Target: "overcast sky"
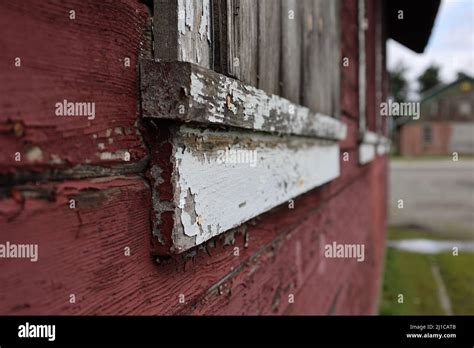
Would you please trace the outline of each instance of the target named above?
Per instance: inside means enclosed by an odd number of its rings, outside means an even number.
[[[440,66],[441,78],[446,84],[454,80],[458,71],[463,71],[474,77],[474,0],[442,0],[431,36],[428,44],[423,54],[418,54],[399,44],[393,40],[388,40],[388,69],[391,70],[402,61],[409,69],[407,76],[412,83],[410,85],[412,91],[417,89],[416,79],[432,62]]]

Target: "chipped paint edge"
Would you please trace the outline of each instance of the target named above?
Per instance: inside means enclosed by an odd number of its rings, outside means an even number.
[[[377,134],[373,132],[367,131],[361,134],[361,142],[358,149],[359,157],[359,164],[363,165],[369,163],[374,159],[376,155],[381,156],[388,154],[390,150],[390,146],[391,142],[390,139],[382,135]]]
[[[217,165],[210,153],[200,153],[199,158],[192,154],[193,151],[200,152],[199,145],[194,149],[190,149],[188,144],[184,147],[178,143],[182,140],[174,141],[175,174],[173,179],[175,208],[175,223],[172,235],[174,252],[179,253],[196,246],[286,202],[295,197],[337,178],[340,174],[340,151],[338,142],[297,137],[291,137],[293,149],[284,141],[274,148],[264,148],[266,143],[280,138],[276,136],[261,134],[248,134],[237,132],[227,132],[193,129],[183,125],[179,131],[178,140],[190,134],[203,137],[216,135],[230,138],[249,139],[259,144],[256,148],[263,152],[266,159],[262,157],[260,167],[256,170],[238,168],[234,166]],[[233,186],[236,182],[245,184],[245,191]],[[320,161],[320,170],[315,170],[313,161]],[[265,184],[261,182],[262,178],[269,176]],[[288,179],[288,187],[281,184]],[[246,198],[247,192],[252,192],[251,196]],[[218,203],[215,198],[216,193],[219,197]],[[275,158],[282,159],[278,164]],[[294,177],[299,172],[301,177]],[[253,193],[261,191],[257,196]]]
[[[167,119],[176,119],[188,122],[193,121],[207,124],[222,125],[271,133],[296,135],[335,140],[344,140],[347,135],[347,127],[345,123],[333,117],[312,111],[308,108],[291,102],[284,98],[274,95],[269,95],[262,90],[245,84],[237,80],[191,63],[177,62],[173,63],[144,60],[142,64],[142,75],[146,81],[143,91],[143,117]],[[180,101],[187,109],[186,113],[178,112],[175,107],[171,109],[158,107],[155,93],[164,95],[171,90],[176,91],[181,90],[185,92]],[[180,75],[172,79],[161,79],[157,76],[149,76],[160,74],[160,71],[166,72],[173,71]]]

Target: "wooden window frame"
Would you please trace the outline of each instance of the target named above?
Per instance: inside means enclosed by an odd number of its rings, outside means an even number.
[[[224,74],[211,70],[215,66],[227,66],[232,60],[232,54],[213,62],[209,60],[199,61],[197,52],[208,52],[208,42],[198,37],[194,45],[190,47],[188,38],[196,35],[189,30],[197,21],[186,19],[187,12],[198,7],[188,4],[196,0],[156,0],[170,17],[163,19],[163,11],[155,14],[155,52],[155,60],[142,60],[140,66],[142,119],[155,127],[158,135],[148,134],[147,141],[153,154],[149,176],[153,191],[153,232],[160,244],[156,249],[159,254],[181,253],[198,245],[306,192],[331,181],[340,176],[340,154],[339,141],[346,138],[347,126],[340,119],[326,115],[277,95],[256,87],[254,82],[246,82],[246,75],[234,77],[239,71]],[[258,153],[259,165],[255,168],[246,168],[235,165],[217,165],[218,155],[233,146]],[[229,37],[220,28],[213,28],[213,37]],[[225,7],[224,19],[238,0],[227,0],[230,5]],[[199,10],[200,22],[208,18]],[[171,40],[156,43],[168,34]],[[178,4],[186,13],[177,14]],[[157,28],[156,25],[167,25],[167,29]],[[337,62],[331,61],[331,66],[340,66]],[[212,7],[216,8],[216,2],[211,1]],[[339,98],[339,86],[335,98]]]
[[[376,86],[373,86],[376,90],[374,101],[375,105],[376,128],[374,132],[367,129],[367,107],[366,93],[367,89],[366,76],[366,41],[365,32],[367,29],[367,19],[365,13],[365,0],[358,0],[358,33],[359,55],[358,83],[359,87],[359,145],[358,149],[359,157],[359,164],[364,165],[369,163],[375,159],[376,155],[383,156],[389,153],[390,149],[390,141],[383,133],[379,111],[382,100],[383,78],[382,80],[383,66],[383,56],[377,47],[382,39],[381,18],[376,9],[375,20],[376,20],[375,27],[375,68]]]

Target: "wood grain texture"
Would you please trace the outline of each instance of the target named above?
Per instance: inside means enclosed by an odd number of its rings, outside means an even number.
[[[28,315],[74,314],[131,315],[209,314],[273,314],[277,313],[298,314],[326,314],[340,284],[349,284],[350,279],[358,279],[370,288],[378,286],[378,277],[373,277],[372,261],[365,265],[341,259],[325,262],[319,253],[321,245],[320,235],[324,234],[327,242],[344,236],[349,243],[366,240],[371,213],[369,200],[347,199],[365,196],[372,180],[367,175],[369,167],[354,167],[355,171],[348,175],[347,169],[342,168],[343,176],[316,190],[295,200],[295,208],[290,211],[286,205],[265,214],[243,228],[216,238],[194,253],[171,260],[162,259],[158,262],[150,256],[150,191],[143,179],[134,177],[69,182],[12,188],[12,196],[0,198],[0,227],[6,240],[19,243],[39,243],[39,259],[36,263],[25,260],[0,259],[0,283],[5,291],[0,292],[0,311],[5,314]],[[361,292],[357,302],[364,302],[373,297],[371,293]],[[75,198],[79,201],[76,211],[68,207],[68,198]],[[295,304],[288,304],[288,294],[295,294]],[[77,302],[72,305],[69,301],[70,294],[75,294]],[[131,256],[124,256],[124,247],[130,247]],[[381,248],[382,239],[370,248]],[[185,303],[179,303],[180,294],[184,295]],[[361,313],[354,306],[352,314]],[[377,228],[374,232],[380,233],[383,229]],[[318,297],[313,293],[318,288]]]
[[[135,176],[83,180],[14,186],[0,200],[0,227],[3,242],[38,244],[38,262],[33,262],[23,259],[0,259],[1,274],[0,311],[5,314],[10,313],[86,313],[106,311],[121,296],[124,301],[129,294],[132,301],[134,296],[118,278],[122,275],[133,276],[136,270],[144,267],[132,261],[145,255],[149,258],[149,250],[142,241],[149,235],[149,190],[143,179]],[[77,300],[77,304],[70,304],[69,299],[70,294],[74,294]],[[130,248],[131,257],[127,258],[124,253],[126,247]],[[70,200],[75,200],[75,209],[70,209]],[[107,287],[110,291],[107,296],[100,296]],[[117,291],[120,296],[113,295],[113,291]],[[136,277],[136,284],[141,283]],[[116,307],[117,313],[122,311]]]
[[[258,2],[253,0],[214,0],[214,31],[217,35],[215,40],[218,45],[215,50],[216,62],[216,71],[231,76],[248,84],[256,87],[258,82],[257,78],[258,60],[259,51]]]
[[[148,35],[141,36],[148,17],[146,6],[136,1],[69,1],[66,7],[53,1],[0,4],[0,27],[5,35],[8,51],[0,50],[0,57],[12,64],[11,52],[26,50],[21,63],[34,62],[22,76],[0,70],[8,96],[15,96],[14,104],[0,92],[1,110],[19,112],[1,125],[2,141],[16,139],[28,150],[26,157],[32,159],[21,170],[41,170],[34,175],[16,176],[0,189],[0,227],[2,241],[39,244],[39,261],[0,259],[0,313],[17,315],[60,314],[146,315],[203,314],[372,314],[379,285],[385,214],[386,158],[375,158],[370,166],[358,166],[354,141],[353,120],[349,120],[350,137],[342,144],[350,153],[350,162],[339,159],[341,175],[326,184],[294,199],[294,210],[283,204],[180,255],[156,257],[156,244],[172,242],[171,236],[161,235],[155,223],[158,219],[166,226],[173,226],[175,170],[178,166],[174,149],[180,149],[178,160],[189,164],[186,151],[194,151],[199,160],[193,159],[180,183],[183,188],[187,178],[196,177],[194,164],[201,166],[208,160],[201,156],[229,143],[229,133],[197,141],[196,133],[209,135],[222,133],[195,129],[183,139],[171,123],[151,117],[140,121],[146,122],[146,129],[140,134],[137,122],[137,69],[122,70],[113,65],[124,54],[131,55],[131,66],[135,67],[138,55],[150,54]],[[35,118],[66,92],[73,96],[98,98],[97,110],[105,113],[87,125],[53,124],[45,117]],[[163,95],[163,112],[185,105],[187,114],[190,100],[197,106],[192,116],[206,124],[207,100],[201,101],[195,96],[208,97],[199,93],[189,97],[191,74],[172,76],[180,69],[167,71],[167,76],[170,90]],[[350,243],[365,242],[370,253],[363,265],[346,260],[325,260],[321,254],[322,237]],[[272,149],[278,150],[284,139],[276,135],[280,126],[287,135],[300,130],[271,124],[263,130],[275,135],[237,132],[230,144],[259,150],[252,136],[276,139]],[[310,121],[311,136],[336,140],[342,135],[339,123],[316,115],[319,121]],[[223,189],[218,182],[201,192],[208,202],[219,200],[221,190],[238,187],[233,181]],[[229,88],[213,101],[231,108],[246,106],[227,97]],[[286,122],[285,106],[277,106],[268,118]],[[77,12],[76,26],[60,18],[68,13],[71,3]],[[120,159],[122,149],[133,149],[130,164],[124,164]],[[120,174],[144,172],[148,152],[151,157],[147,177]],[[253,185],[256,178],[250,176],[233,198]],[[313,138],[292,137],[299,143],[327,143]],[[60,179],[65,181],[18,184],[19,176],[22,181]],[[85,176],[109,176],[86,180],[69,180]],[[271,166],[291,164],[294,157],[284,163],[272,162]],[[184,196],[184,210],[193,201]],[[76,209],[69,208],[70,198],[76,201]],[[289,294],[295,295],[295,303],[288,304]],[[76,296],[76,304],[69,303],[71,293]],[[55,163],[58,152],[65,163]],[[317,167],[312,167],[311,175],[317,175]],[[147,137],[148,151],[141,137]],[[253,119],[246,130],[254,129]],[[175,120],[186,120],[179,113]],[[93,157],[98,149],[103,156]],[[130,248],[130,256],[125,255],[125,248]],[[213,120],[212,125],[223,125]]]
[[[138,93],[137,62],[140,56],[150,57],[151,45],[147,33],[149,11],[145,5],[135,0],[104,1],[74,0],[66,3],[54,1],[26,1],[17,2],[0,2],[0,29],[2,36],[0,55],[0,142],[2,150],[0,154],[0,176],[22,177],[24,172],[54,171],[50,176],[58,176],[58,171],[64,171],[60,176],[71,176],[73,167],[85,175],[102,175],[114,172],[139,171],[141,167],[132,167],[146,157],[146,151],[136,126],[138,112],[137,97]],[[55,113],[57,103],[66,100],[73,102],[95,102],[95,118],[79,117],[58,117]],[[131,155],[129,161],[123,161],[125,151]],[[16,57],[21,59],[21,66],[14,66]],[[70,10],[75,10],[75,19],[70,19]],[[21,156],[21,161],[15,161],[17,151]]]
[[[281,20],[281,0],[259,0],[258,6],[258,88],[263,90],[269,94],[280,95],[280,57],[282,29]]]
[[[337,288],[346,281],[357,268],[353,260],[329,260],[324,258],[324,242],[331,242],[341,234],[350,219],[354,223],[352,214],[342,217],[336,218],[334,212],[343,210],[342,206],[350,205],[336,198],[320,205],[320,211],[315,211],[287,234],[281,234],[277,235],[271,248],[265,249],[254,258],[250,260],[244,269],[220,284],[222,293],[229,296],[218,296],[210,291],[206,299],[206,305],[198,305],[197,314],[217,314],[222,307],[227,308],[236,314],[241,315],[249,312],[254,315],[269,314],[283,314],[287,312],[307,314],[327,314],[332,300],[335,296]],[[365,237],[362,233],[357,236],[353,231],[358,230],[359,222],[349,236],[345,230],[347,240],[364,242]],[[252,284],[252,290],[248,291],[245,285]],[[306,290],[309,281],[313,284],[311,288]],[[354,188],[349,188],[344,194],[349,194]],[[293,303],[288,300],[291,294],[294,299]],[[360,212],[364,207],[358,207],[356,211]],[[299,310],[294,310],[295,305]]]
[[[340,52],[340,22],[339,1],[309,0],[304,0],[302,4],[303,6],[304,18],[302,22],[303,30],[303,63],[304,69],[301,89],[302,97],[301,103],[314,111],[320,112],[338,117],[340,113],[340,71],[341,67]]]
[[[211,0],[154,0],[154,28],[155,58],[164,61],[178,61],[191,62],[209,68],[213,65],[211,15]]]
[[[341,112],[344,114],[357,120],[359,116],[358,103],[358,97],[359,93],[358,84],[359,55],[358,48],[358,5],[357,0],[345,0],[341,2],[341,56],[342,60],[341,73]]]
[[[302,24],[304,20],[304,16],[302,2],[297,0],[282,0],[281,21],[282,28],[281,29],[282,42],[281,47],[280,77],[281,83],[280,95],[285,98],[297,104],[301,104],[300,97],[301,80],[303,68],[302,63]]]
[[[142,80],[142,111],[145,118],[173,119],[187,122],[191,121],[206,124],[229,126],[275,133],[300,135],[339,140],[345,138],[346,132],[346,126],[338,120],[328,116],[312,112],[307,108],[293,103],[283,98],[268,94],[263,91],[225,76],[189,63],[161,63],[150,61],[143,61],[141,66]]]
[[[154,56],[158,59],[166,61],[170,61],[177,60],[180,55],[178,40],[179,31],[178,30],[178,0],[154,0],[153,5],[155,14],[153,19],[154,23],[153,29],[154,39]]]
[[[359,177],[344,188],[339,195],[329,201],[320,216],[317,212],[311,218],[313,225],[324,226],[320,235],[315,230],[311,247],[309,242],[304,243],[302,250],[309,248],[314,248],[313,257],[309,257],[302,263],[305,268],[304,279],[307,279],[304,286],[300,287],[294,294],[296,301],[286,307],[284,314],[291,315],[297,314],[308,315],[316,313],[320,315],[346,314],[362,313],[371,314],[373,310],[369,298],[375,294],[367,292],[359,298],[353,298],[351,302],[353,307],[340,307],[339,303],[343,296],[341,289],[348,287],[350,291],[357,288],[353,285],[346,285],[355,280],[371,290],[379,284],[379,279],[375,279],[374,273],[376,265],[371,251],[366,251],[367,259],[362,263],[349,258],[335,259],[320,257],[324,249],[324,245],[334,242],[364,244],[367,250],[373,250],[372,248],[380,247],[381,243],[376,246],[371,243],[372,219],[370,198],[355,204],[346,197],[356,197],[367,196],[371,193],[370,186],[370,173],[359,173]],[[322,222],[315,222],[318,218]],[[348,224],[353,227],[347,229]],[[337,214],[342,211],[346,214]],[[363,308],[357,308],[358,304]],[[317,289],[317,296],[314,290]]]
[[[211,238],[243,223],[301,194],[330,181],[339,176],[339,146],[333,141],[324,141],[295,137],[282,139],[278,137],[237,132],[224,132],[194,129],[183,126],[174,133],[172,160],[174,167],[172,178],[174,213],[172,231],[160,231],[166,235],[172,234],[173,244],[173,251],[178,253],[198,245]],[[219,200],[214,199],[218,194]]]

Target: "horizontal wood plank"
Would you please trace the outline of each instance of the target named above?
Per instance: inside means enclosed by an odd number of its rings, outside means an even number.
[[[206,251],[200,250],[193,254],[158,263],[150,255],[150,194],[148,185],[141,177],[115,178],[104,180],[71,181],[13,188],[15,198],[0,197],[0,228],[3,232],[4,241],[38,244],[38,262],[21,259],[0,259],[0,281],[5,291],[0,293],[0,312],[10,315],[119,315],[234,314],[273,314],[295,306],[304,300],[297,292],[304,287],[313,265],[321,261],[319,237],[329,227],[333,237],[349,233],[355,238],[363,238],[359,226],[367,226],[364,213],[368,208],[364,200],[354,208],[347,196],[359,197],[366,191],[367,181],[353,181],[360,172],[345,178],[340,177],[327,186],[296,199],[294,209],[283,206],[259,217],[243,231],[223,235],[206,244]],[[322,283],[329,281],[337,270],[351,265],[350,260],[340,259],[329,264],[315,281]],[[295,294],[295,304],[288,304],[286,291]],[[76,199],[76,209],[69,209],[70,198]],[[69,303],[71,293],[76,296],[76,303]],[[337,181],[337,190],[328,189]],[[182,293],[186,303],[178,302]],[[129,248],[130,256],[125,255],[125,248]],[[238,257],[234,253],[235,247],[240,251]],[[352,190],[355,182],[358,192]],[[342,211],[351,213],[339,215]]]
[[[171,140],[172,148],[170,159],[173,164],[171,177],[166,179],[152,169],[154,182],[167,181],[173,193],[171,200],[165,200],[163,195],[154,197],[155,214],[159,217],[159,233],[165,241],[171,234],[172,244],[172,252],[178,253],[198,245],[214,236],[226,231],[283,203],[290,199],[326,183],[339,176],[339,145],[334,141],[297,137],[282,138],[277,136],[250,133],[203,130],[181,126],[173,131]],[[162,218],[171,213],[173,224],[168,223],[168,219]]]
[[[179,120],[186,122],[196,122],[207,124],[236,127],[260,131],[307,136],[337,140],[344,139],[346,135],[346,126],[340,121],[329,116],[312,112],[308,108],[293,103],[286,99],[274,95],[270,95],[261,90],[228,77],[190,63],[166,63],[144,60],[141,66],[142,88],[142,109],[144,117]]]
[[[97,176],[140,171],[141,166],[135,166],[146,157],[146,150],[137,129],[138,110],[137,99],[139,85],[137,76],[138,58],[142,56],[150,57],[151,51],[149,10],[146,5],[134,0],[103,1],[83,0],[74,0],[67,2],[26,0],[18,2],[0,2],[0,31],[2,35],[0,54],[0,161],[0,182],[29,177],[30,173],[49,173],[41,178]],[[69,103],[87,103],[94,106],[94,113],[89,115],[74,114],[60,116],[57,112],[57,104],[63,104],[65,100]]]

